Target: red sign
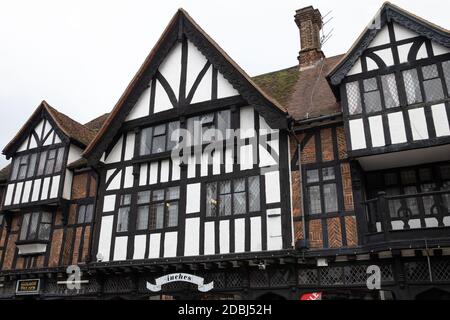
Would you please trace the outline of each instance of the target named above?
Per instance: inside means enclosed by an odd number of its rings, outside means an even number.
[[[316,293],[311,293],[303,294],[300,299],[300,300],[304,301],[305,300],[322,300],[322,292],[314,292]]]

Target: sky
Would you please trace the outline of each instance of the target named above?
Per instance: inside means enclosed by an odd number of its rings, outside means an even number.
[[[64,0],[14,1],[0,0],[0,145],[1,149],[11,140],[42,100],[81,123],[88,121],[111,110],[178,8],[183,7],[213,39],[251,76],[273,71],[296,65],[300,43],[299,32],[293,18],[296,9],[311,5],[320,10],[326,21],[332,18],[323,28],[326,33],[332,31],[332,36],[325,44],[323,50],[328,57],[346,52],[382,5],[383,0],[226,0],[166,0],[162,1],[124,0]],[[434,0],[393,0],[391,2],[449,30],[448,16],[450,1]],[[0,168],[8,163],[4,156],[0,156]]]

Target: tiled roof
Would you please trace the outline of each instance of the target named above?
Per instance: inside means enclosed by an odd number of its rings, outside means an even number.
[[[93,131],[98,132],[109,115],[109,113],[106,113],[84,124],[84,126]]]
[[[8,179],[11,169],[11,164],[8,164],[7,166],[0,170],[0,183],[3,182],[4,182]]]
[[[327,81],[326,76],[331,69],[342,59],[343,55],[339,55],[330,58],[326,58],[311,68],[300,71],[298,66],[285,69],[254,77],[253,79],[261,89],[274,98],[287,109],[289,114],[296,120],[302,120],[327,115],[335,114],[341,112],[341,108],[334,95]]]

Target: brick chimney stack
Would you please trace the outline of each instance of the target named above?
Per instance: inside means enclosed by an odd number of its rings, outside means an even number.
[[[320,31],[322,28],[322,17],[320,12],[318,9],[314,9],[311,5],[307,7],[303,8],[296,11],[295,20],[300,32],[301,50],[298,57],[300,68],[300,70],[312,67],[325,56],[321,49],[320,36]]]

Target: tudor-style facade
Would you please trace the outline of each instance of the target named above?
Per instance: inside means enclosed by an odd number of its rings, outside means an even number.
[[[183,298],[206,299],[277,298],[298,299],[306,292],[323,292],[323,298],[409,299],[433,296],[447,297],[450,290],[450,182],[449,121],[450,53],[449,32],[386,2],[346,55],[327,57],[322,53],[319,32],[322,27],[321,13],[310,6],[296,11],[295,20],[300,32],[299,65],[251,78],[180,8],[111,113],[82,126],[43,103],[4,151],[13,163],[0,172],[0,192],[3,196],[0,218],[0,298],[20,297],[14,289],[20,279],[41,279],[39,298]],[[163,285],[160,292],[150,292],[147,285],[170,273],[186,273],[204,278],[204,283],[215,283],[210,293],[198,292],[197,286],[177,282]],[[81,267],[83,284],[79,290],[68,290],[66,268],[72,264]],[[378,266],[381,274],[381,290],[369,290],[366,285],[368,266]]]

